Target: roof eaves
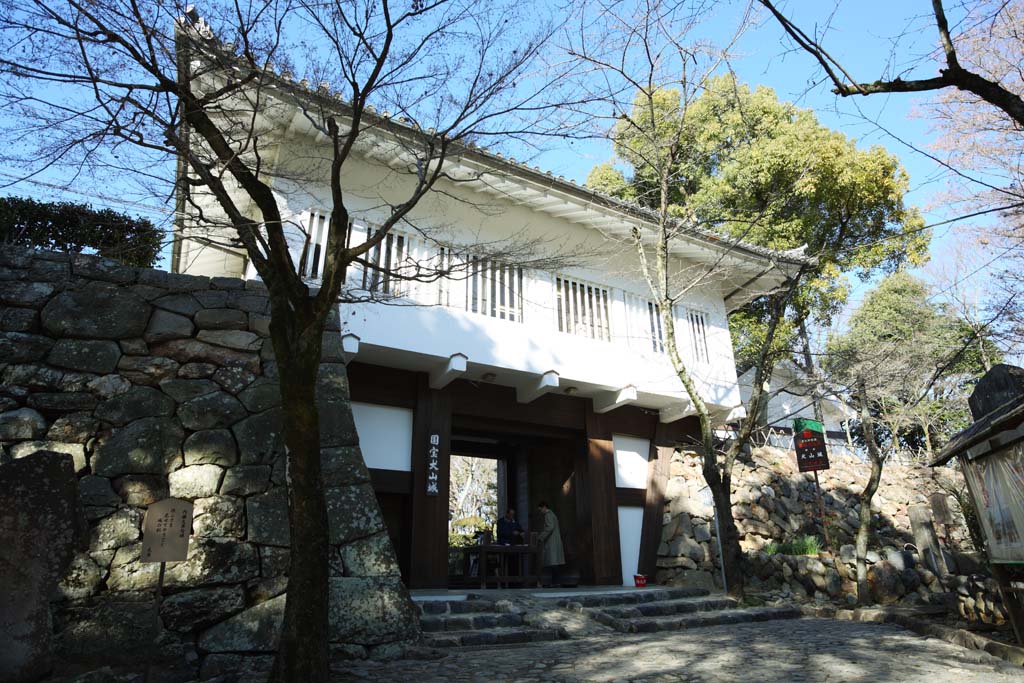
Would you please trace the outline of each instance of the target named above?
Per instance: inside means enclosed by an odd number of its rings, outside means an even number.
[[[953,458],[999,433],[1015,427],[1024,421],[1024,401],[1015,401],[1003,405],[978,419],[970,426],[953,436],[943,449],[928,465],[932,467],[944,464]]]
[[[472,143],[457,142],[457,150],[461,155],[472,157],[491,167],[501,167],[518,175],[586,201],[646,222],[657,223],[660,217],[655,210],[579,185],[574,181],[516,160]],[[813,265],[815,258],[803,256],[803,248],[786,251],[779,251],[738,240],[732,240],[726,235],[711,230],[685,225],[682,221],[672,218],[672,226],[719,250],[733,250],[770,261],[776,265],[783,264],[798,267]],[[278,73],[269,68],[263,72],[273,81],[273,86],[286,92],[294,98],[304,100],[314,99],[327,109],[337,109],[343,114],[351,111],[348,101],[330,91],[328,83],[321,83],[314,90],[306,78],[295,82],[285,73]],[[363,115],[371,119],[374,125],[399,135],[422,135],[425,131],[401,117],[395,119],[386,112],[378,112],[368,104],[364,109]],[[226,51],[228,47],[211,38],[217,48]]]

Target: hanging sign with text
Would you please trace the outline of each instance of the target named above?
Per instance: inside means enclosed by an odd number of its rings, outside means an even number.
[[[426,491],[426,495],[431,496],[437,496],[439,492],[439,449],[440,439],[439,434],[434,433],[429,436],[428,462]]]
[[[794,420],[794,445],[797,458],[799,472],[809,472],[829,469],[830,466],[826,449],[826,443],[823,425],[819,422],[803,418]]]
[[[145,562],[171,562],[186,561],[188,554],[188,546],[193,516],[193,504],[187,500],[167,498],[149,506],[144,516],[142,545],[140,561]]]

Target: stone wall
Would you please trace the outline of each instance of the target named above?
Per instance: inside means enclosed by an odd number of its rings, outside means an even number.
[[[111,663],[122,657],[136,662],[157,634],[151,605],[160,565],[140,562],[141,524],[146,505],[171,495],[195,501],[194,531],[187,562],[168,564],[160,620],[161,653],[190,671],[207,677],[229,670],[267,667],[275,642],[287,584],[288,530],[280,404],[275,361],[268,333],[268,300],[260,283],[223,278],[203,278],[128,267],[94,256],[0,250],[0,465],[39,450],[58,451],[72,456],[90,536],[88,551],[77,554],[54,599],[55,641],[61,661]],[[338,655],[361,657],[387,654],[417,635],[416,626],[361,455],[351,447],[354,432],[340,342],[338,316],[328,323],[318,389],[333,550],[331,597],[332,638]]]
[[[817,512],[813,474],[798,473],[794,453],[770,447],[754,449],[751,457],[737,463],[733,477],[733,513],[749,563],[748,588],[780,597],[848,601],[856,595],[852,542],[859,522],[859,497],[869,473],[869,465],[848,456],[832,455],[830,469],[819,473],[829,530],[838,556],[825,552],[818,557],[770,555],[763,550],[770,543],[782,544],[802,535],[824,536]],[[908,509],[914,505],[928,505],[928,495],[938,490],[937,477],[951,478],[957,474],[948,468],[933,469],[923,465],[887,463],[872,506],[876,532],[869,545],[869,564],[877,602],[929,600],[929,595],[954,591],[954,584],[943,585],[907,543],[914,543]],[[677,451],[671,460],[661,545],[659,549],[657,582],[669,585],[721,585],[714,516],[709,497],[700,495],[705,486],[696,454]],[[958,510],[950,505],[959,522],[949,528],[952,570],[966,576],[984,571],[982,565],[964,552],[973,550]]]

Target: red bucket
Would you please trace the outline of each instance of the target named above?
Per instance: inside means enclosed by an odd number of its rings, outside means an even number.
[[[647,583],[647,576],[642,574],[635,574],[633,578],[634,578],[635,587],[640,588],[646,587]]]

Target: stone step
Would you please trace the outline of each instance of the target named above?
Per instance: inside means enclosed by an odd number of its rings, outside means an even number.
[[[584,607],[604,607],[659,602],[692,597],[702,597],[710,594],[709,590],[702,588],[671,588],[673,589],[625,591],[612,593],[597,593],[591,594],[583,593],[569,597],[558,597],[558,606],[567,607],[573,604],[578,604]]]
[[[711,626],[783,619],[794,619],[802,616],[799,607],[787,606],[783,607],[764,607],[728,609],[664,617],[642,617],[634,619],[617,619],[614,624],[610,623],[606,624],[621,632],[636,633],[645,633],[662,631],[686,630]]]
[[[470,599],[462,600],[419,600],[413,601],[422,615],[453,614],[461,614],[481,612],[493,612],[496,608],[493,600]]]
[[[644,617],[653,617],[731,609],[736,607],[738,603],[735,599],[726,597],[708,597],[700,596],[683,598],[630,605],[606,607],[597,609],[610,617],[621,619],[632,619]]]
[[[506,627],[515,627],[523,624],[523,618],[521,614],[508,612],[499,613],[491,612],[469,612],[471,613],[441,614],[425,614],[420,616],[421,629],[425,632],[461,631],[475,631]]]
[[[443,648],[462,647],[506,645],[558,640],[568,638],[568,634],[562,629],[540,629],[525,627],[503,627],[480,631],[476,630],[424,633],[424,641],[427,646]]]

